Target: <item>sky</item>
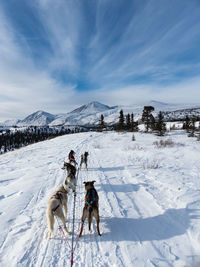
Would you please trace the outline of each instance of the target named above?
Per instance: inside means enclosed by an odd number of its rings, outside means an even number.
[[[21,119],[38,110],[43,110],[55,114],[67,112],[92,101],[97,101],[109,105],[130,105],[152,100],[162,101],[169,103],[200,103],[200,0],[55,0],[7,0],[0,2],[0,120],[16,118]]]

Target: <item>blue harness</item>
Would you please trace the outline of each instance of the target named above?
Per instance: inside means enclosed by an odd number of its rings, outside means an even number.
[[[93,205],[92,204],[95,200],[95,190],[93,189],[89,189],[87,193],[87,194],[86,198],[89,199],[87,198],[91,198],[91,201],[90,202],[86,201],[85,204],[87,204],[89,206]]]

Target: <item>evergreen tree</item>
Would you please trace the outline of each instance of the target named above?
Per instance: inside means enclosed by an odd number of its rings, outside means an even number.
[[[149,129],[153,128],[152,127],[152,123],[154,122],[154,118],[152,114],[151,114],[153,110],[154,112],[154,107],[152,106],[144,106],[143,112],[142,115],[142,120],[144,123],[146,130],[146,132],[149,132]]]
[[[104,117],[102,113],[101,115],[98,127],[100,131],[104,130],[102,129],[105,128],[105,126]]]
[[[194,132],[196,130],[196,126],[195,125],[197,121],[197,119],[194,115],[191,120],[191,130]]]
[[[129,132],[131,129],[131,120],[129,112],[126,116],[126,128]]]
[[[132,112],[131,117],[131,130],[132,132],[137,131],[138,131],[138,122],[135,122],[134,119],[134,115]]]
[[[157,132],[159,136],[163,136],[166,131],[166,123],[165,125],[163,118],[164,120],[164,117],[161,111],[160,111],[158,115],[158,120],[155,125],[155,129]]]
[[[196,121],[197,121],[195,116],[193,116],[190,121],[189,135],[187,136],[192,137],[194,137],[194,133],[196,129],[195,125]]]
[[[188,133],[191,127],[191,122],[189,117],[187,115],[183,124],[183,129],[185,129]]]
[[[124,121],[124,117],[123,110],[120,110],[119,122],[118,125],[117,129],[120,131],[124,130],[125,126]]]
[[[152,114],[150,122],[150,127],[153,132],[156,128],[156,122],[154,117]]]

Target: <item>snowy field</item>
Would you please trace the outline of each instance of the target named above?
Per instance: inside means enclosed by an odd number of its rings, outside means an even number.
[[[64,159],[72,148],[76,153],[76,160],[80,163],[80,155],[85,151],[89,151],[89,171],[83,170],[79,173],[77,192],[75,230],[77,235],[80,229],[80,220],[84,203],[84,190],[83,181],[96,180],[95,187],[99,193],[100,215],[100,224],[101,238],[97,234],[94,220],[91,233],[86,222],[83,233],[74,252],[74,266],[85,267],[106,267],[110,266],[115,267],[121,266],[128,267],[165,267],[169,266],[182,267],[200,267],[200,143],[194,138],[190,138],[182,131],[175,131],[162,138],[149,134],[135,133],[136,141],[132,141],[132,133],[121,134],[109,132],[101,133],[83,133],[64,136],[32,145],[0,156],[0,267],[17,267],[31,266],[44,267],[57,266],[61,267],[70,266],[70,250],[65,240],[56,225],[53,238],[47,242],[47,229],[45,213],[47,201],[56,186],[63,182],[66,173],[61,169]],[[73,194],[68,199],[68,216],[67,227],[72,231]],[[154,143],[161,140],[168,140],[172,139],[171,146],[158,148]],[[71,237],[66,238],[71,242]]]

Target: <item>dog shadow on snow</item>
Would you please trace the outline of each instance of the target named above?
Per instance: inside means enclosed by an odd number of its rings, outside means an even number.
[[[184,209],[168,209],[165,213],[153,217],[143,218],[115,218],[105,217],[101,218],[101,223],[104,224],[104,232],[102,236],[102,241],[136,241],[136,242],[160,240],[168,239],[177,236],[182,235],[186,232],[190,225],[190,221],[193,219],[200,219],[200,214],[194,215],[200,210]]]
[[[92,170],[93,171],[101,171],[105,172],[116,171],[122,171],[126,169],[127,168],[132,168],[130,167],[134,168],[134,165],[126,165],[128,166],[124,166],[108,167],[102,167],[92,168],[88,168],[88,171]]]
[[[98,192],[102,191],[107,192],[115,192],[113,193],[121,192],[126,193],[131,192],[135,192],[139,190],[141,186],[146,186],[146,184],[144,183],[140,183],[136,184],[130,183],[129,184],[125,183],[123,184],[105,184],[97,185],[96,187],[98,190]]]

